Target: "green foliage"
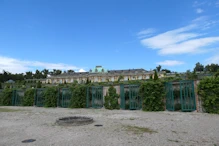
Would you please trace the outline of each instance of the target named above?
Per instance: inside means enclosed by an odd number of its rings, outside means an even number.
[[[42,84],[39,80],[37,83],[37,88],[41,88],[42,87],[41,83]]]
[[[58,94],[57,96],[58,90],[54,87],[49,87],[47,88],[46,88],[43,94],[44,100],[44,106],[47,107],[56,107],[57,105],[57,98]]]
[[[112,109],[110,110],[115,109],[119,109],[119,107],[118,100],[119,96],[116,92],[116,89],[112,86],[110,86],[108,90],[108,92],[106,96],[105,97],[105,101],[104,105],[106,109]]]
[[[158,80],[158,77],[156,69],[154,75],[154,80]]]
[[[24,94],[23,101],[22,105],[25,106],[33,106],[34,102],[34,91],[36,90],[32,89],[27,89]]]
[[[144,83],[140,86],[139,93],[141,97],[142,97],[143,101],[142,109],[145,111],[163,111],[164,109],[164,104],[165,90],[163,82],[159,81],[149,81]]]
[[[212,77],[208,78],[208,77],[200,81],[200,84],[198,86],[198,93],[201,97],[203,105],[202,103],[202,105],[207,113],[215,113],[219,114],[219,77]]]
[[[204,71],[204,65],[200,64],[198,61],[195,66],[194,71]]]
[[[4,89],[0,95],[0,105],[6,106],[10,106],[12,103],[11,104],[12,100],[12,91],[13,93],[12,89],[7,88],[5,89]]]
[[[2,89],[2,83],[0,81],[0,89]]]
[[[161,65],[160,65],[156,67],[157,71],[160,72],[161,70]]]
[[[71,88],[72,92],[72,96],[70,102],[70,107],[73,108],[85,108],[86,106],[86,87],[88,86],[79,84],[74,84]]]

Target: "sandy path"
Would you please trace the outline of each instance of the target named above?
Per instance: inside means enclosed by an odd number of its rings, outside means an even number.
[[[142,146],[156,146],[160,145],[164,146],[177,145],[192,145],[203,146],[208,145],[210,146],[219,145],[219,115],[196,113],[163,112],[150,112],[122,110],[89,109],[75,109],[53,108],[23,107],[5,107],[3,108],[18,109],[22,109],[22,111],[10,112],[0,112],[0,146],[23,146],[27,145],[48,146],[52,145],[55,146],[127,146],[137,145]],[[83,126],[65,127],[54,125],[56,119],[64,116],[88,116],[94,118],[95,122],[92,124]],[[154,133],[138,133],[127,128],[127,126],[131,126],[146,127],[156,132]],[[36,139],[35,142],[27,144],[21,143],[21,141],[29,138]],[[95,127],[94,124],[102,124],[104,127]]]

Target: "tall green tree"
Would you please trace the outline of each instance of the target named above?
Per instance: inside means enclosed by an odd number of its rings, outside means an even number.
[[[159,73],[161,70],[161,65],[158,65],[156,68]]]
[[[45,69],[41,71],[42,75],[42,78],[47,78],[48,73],[49,75],[49,70],[47,69]]]
[[[68,73],[74,73],[76,71],[72,70],[67,70]]]
[[[154,75],[154,80],[158,80],[158,75],[156,69]]]
[[[217,64],[212,63],[212,64],[209,65],[209,63],[206,67],[205,65],[205,71],[213,72],[217,72],[219,69],[219,65]]]
[[[204,65],[203,65],[198,62],[197,62],[195,66],[194,71],[197,71],[195,72],[200,71],[204,71]]]

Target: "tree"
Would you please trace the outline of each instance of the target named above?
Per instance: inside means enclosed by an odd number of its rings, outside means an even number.
[[[106,96],[105,97],[105,101],[104,105],[106,109],[119,109],[119,107],[118,100],[119,96],[116,92],[116,89],[112,86],[110,86],[108,90],[108,92]]]
[[[219,68],[219,65],[217,64],[213,64],[213,62],[210,66],[209,63],[206,67],[205,65],[205,71],[213,72],[217,72]]]
[[[59,75],[63,72],[61,70],[56,70],[55,75]]]
[[[33,79],[33,73],[31,71],[27,71],[29,72],[26,72],[25,78],[28,79]]]
[[[163,69],[160,71],[165,71],[167,73],[171,73],[171,71],[167,69]]]
[[[36,79],[40,79],[42,77],[42,73],[38,70],[37,69],[34,75],[35,80]]]
[[[204,71],[204,65],[203,65],[198,62],[197,62],[195,67],[194,70],[194,71],[198,72],[196,71]]]
[[[76,71],[72,70],[67,70],[67,73],[74,73]]]
[[[156,68],[159,73],[161,70],[161,65],[158,65]]]
[[[47,78],[48,73],[49,75],[49,70],[47,69],[45,69],[41,71],[42,75],[43,78]]]
[[[154,80],[158,80],[157,70],[156,72],[155,70],[154,76]]]

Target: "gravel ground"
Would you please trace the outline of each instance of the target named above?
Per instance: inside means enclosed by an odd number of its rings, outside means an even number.
[[[166,112],[146,112],[140,111],[118,110],[92,109],[75,109],[53,108],[25,107],[0,107],[1,108],[20,109],[20,111],[0,112],[0,146],[24,146],[28,145],[47,146],[118,146],[131,146],[135,145],[144,146],[159,146],[184,145],[188,146],[193,145],[203,146],[207,145],[212,146],[219,146],[219,115],[198,113]],[[94,123],[82,126],[59,126],[55,124],[56,119],[66,116],[88,116],[94,118]],[[35,142],[27,144],[20,142],[26,139],[36,139]],[[94,124],[102,124],[102,127],[95,127]],[[136,127],[149,128],[146,131]]]

